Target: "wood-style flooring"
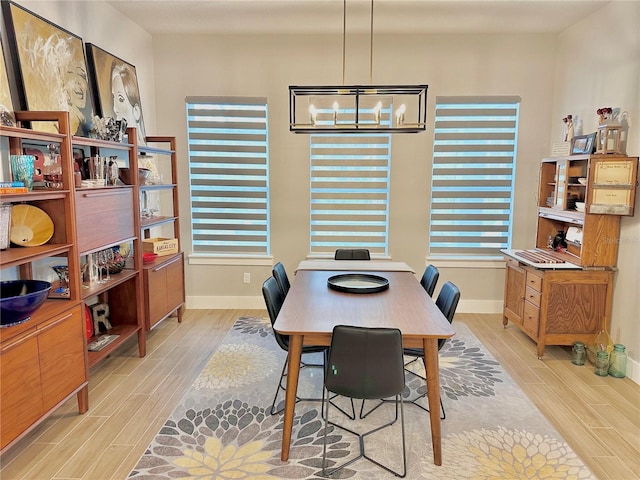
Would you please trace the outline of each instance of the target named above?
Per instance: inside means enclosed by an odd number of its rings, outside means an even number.
[[[149,333],[146,358],[138,358],[136,341],[120,349],[90,372],[90,409],[85,415],[78,415],[75,396],[2,456],[0,474],[1,480],[109,480],[124,480],[177,403],[195,379],[238,316],[266,316],[265,310],[187,310],[181,325],[170,317]],[[595,376],[590,366],[576,367],[570,362],[570,349],[565,347],[547,347],[543,361],[536,358],[534,343],[514,326],[502,329],[501,315],[458,314],[453,322],[465,322],[600,479],[625,480],[640,480],[640,386],[629,380]]]

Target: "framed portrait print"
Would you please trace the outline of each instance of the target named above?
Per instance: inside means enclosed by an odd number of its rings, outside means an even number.
[[[135,66],[92,44],[87,43],[87,55],[91,74],[92,88],[94,92],[95,103],[101,117],[112,117],[117,120],[126,119],[128,127],[136,127],[138,145],[146,145],[146,134]]]
[[[592,133],[592,134],[576,136],[572,139],[571,148],[571,155],[580,154],[590,154],[594,152],[596,133]]]
[[[93,103],[89,88],[83,42],[80,37],[60,27],[12,2],[2,2],[10,51],[14,52],[12,66],[15,74],[20,107],[27,110],[56,111],[68,111],[70,115],[71,132],[75,135],[88,136],[93,116]],[[47,131],[55,131],[55,126],[49,123],[36,122],[35,128]]]
[[[0,38],[0,125],[7,126],[15,126],[15,121],[13,104],[12,100],[7,71],[3,50],[3,47]]]

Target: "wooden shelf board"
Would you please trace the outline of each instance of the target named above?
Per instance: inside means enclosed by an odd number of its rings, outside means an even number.
[[[118,325],[115,326],[107,332],[90,338],[86,341],[89,343],[94,340],[99,336],[104,334],[119,335],[119,337],[101,350],[96,352],[88,351],[88,366],[91,368],[109,355],[127,340],[138,333],[142,328],[142,326],[136,325]]]

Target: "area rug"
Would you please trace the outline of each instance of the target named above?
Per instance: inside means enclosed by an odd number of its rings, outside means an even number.
[[[289,462],[281,462],[282,415],[270,415],[269,411],[286,353],[277,346],[268,319],[243,317],[237,321],[127,478],[136,480],[185,478],[198,479],[289,479],[322,478],[323,423],[319,402],[301,401],[296,406]],[[414,405],[405,402],[405,418],[408,479],[594,479],[594,475],[464,324],[456,323],[456,334],[440,351],[441,395],[447,417],[442,422],[442,467],[434,466],[428,414]],[[367,438],[367,454],[395,469],[400,469],[402,458],[400,422]],[[330,428],[327,443],[331,466],[358,455],[358,438],[338,428]],[[330,419],[362,433],[386,422],[394,413],[393,403],[386,403],[365,419],[352,421],[332,407]],[[386,479],[395,477],[366,460],[360,459],[331,478]],[[321,368],[302,368],[298,391],[301,397],[320,397],[322,389]],[[423,381],[408,373],[405,395],[411,399],[424,390]],[[423,363],[416,361],[418,372]]]

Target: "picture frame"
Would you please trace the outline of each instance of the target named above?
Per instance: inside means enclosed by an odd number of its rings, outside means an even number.
[[[128,127],[135,127],[137,135],[137,145],[146,145],[146,134],[136,70],[134,65],[118,57],[91,43],[87,43],[86,47],[94,100],[99,115],[104,118],[111,117],[117,120],[126,119]],[[133,139],[129,139],[130,144]]]
[[[12,127],[15,126],[15,117],[9,82],[8,72],[1,37],[0,39],[0,125]]]
[[[585,135],[581,135],[573,137],[571,144],[571,155],[584,154],[590,154],[594,152],[595,144],[596,132],[589,134]]]
[[[9,50],[13,54],[11,59],[20,109],[36,111],[69,111],[71,133],[78,136],[88,136],[92,126],[92,120],[94,115],[93,102],[87,74],[87,66],[82,38],[13,2],[2,2]],[[33,122],[32,127],[41,131],[56,132],[58,127],[50,122]]]

